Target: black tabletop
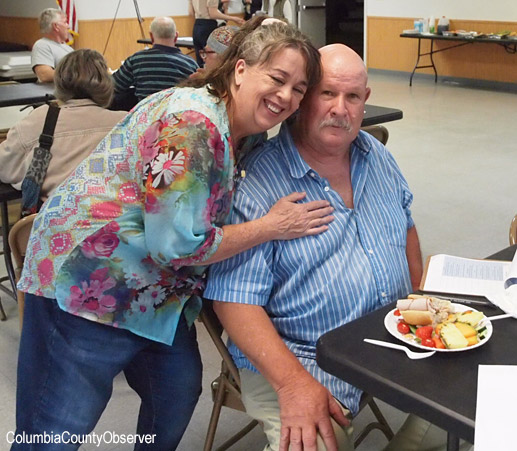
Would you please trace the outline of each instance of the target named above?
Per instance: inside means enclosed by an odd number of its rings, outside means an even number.
[[[25,105],[38,103],[42,103],[48,100],[54,99],[54,85],[50,83],[49,84],[31,83],[19,83],[17,84],[10,84],[0,85],[0,107],[3,107],[17,105]]]
[[[398,109],[379,106],[366,104],[364,117],[361,126],[368,126],[402,119],[403,115],[402,111]]]
[[[517,341],[517,321],[511,318],[499,320],[493,323],[493,334],[489,341],[481,347],[463,352],[445,353],[437,353],[430,358],[419,360],[409,360],[403,352],[383,348],[362,342],[365,337],[393,342],[398,341],[387,332],[384,326],[384,319],[387,313],[396,307],[393,303],[352,322],[342,326],[322,336],[317,343],[317,363],[326,371],[360,388],[405,412],[414,413],[461,438],[473,443],[474,435],[477,389],[478,365],[517,365],[517,354],[514,350],[514,346]],[[500,260],[511,260],[517,248],[517,244],[489,257]],[[497,308],[484,307],[479,309],[489,316],[504,313]]]
[[[179,37],[176,42],[176,47],[181,47],[193,49],[194,47],[192,37]],[[149,45],[153,44],[150,38],[143,38],[137,40],[137,43]]]
[[[7,202],[12,200],[19,199],[23,196],[22,195],[21,191],[15,189],[9,184],[7,184],[0,182],[0,202]]]
[[[502,38],[489,37],[486,35],[480,35],[479,37],[465,36],[446,36],[435,34],[411,33],[401,33],[400,37],[408,38],[431,39],[435,40],[452,41],[460,41],[476,43],[497,43],[503,45],[517,45],[517,39],[500,37]]]

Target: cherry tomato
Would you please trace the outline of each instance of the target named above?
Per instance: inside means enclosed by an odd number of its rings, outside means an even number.
[[[394,312],[394,315],[397,316],[401,316],[400,310],[398,309],[397,308]]]
[[[430,339],[432,335],[433,331],[433,327],[431,326],[423,326],[416,329],[415,335],[423,340],[424,339]]]
[[[430,347],[436,347],[435,343],[432,338],[423,338],[421,341],[421,343],[423,346]]]
[[[410,331],[409,325],[407,323],[403,322],[399,322],[397,326],[397,330],[402,334],[408,334]]]

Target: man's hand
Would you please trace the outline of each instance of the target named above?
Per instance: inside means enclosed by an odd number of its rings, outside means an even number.
[[[345,427],[350,423],[343,413],[342,409],[327,389],[314,379],[308,372],[292,378],[284,385],[277,390],[280,409],[281,426],[280,443],[280,451],[317,451],[317,435],[319,434],[324,441],[327,451],[337,451],[337,444],[331,421],[331,417],[339,424]]]

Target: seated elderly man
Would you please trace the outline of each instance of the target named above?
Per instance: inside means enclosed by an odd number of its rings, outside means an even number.
[[[417,232],[409,210],[412,194],[393,157],[380,142],[360,129],[366,101],[370,95],[364,63],[355,52],[341,43],[321,48],[323,80],[306,94],[297,117],[290,126],[284,123],[279,135],[244,159],[242,176],[236,191],[232,222],[237,223],[260,218],[279,198],[293,191],[306,192],[305,202],[318,199],[327,199],[334,208],[334,219],[323,234],[290,241],[274,241],[255,247],[211,268],[205,298],[216,300],[214,308],[231,340],[230,351],[240,370],[243,400],[249,415],[262,422],[272,450],[302,449],[306,450],[339,449],[353,449],[346,413],[357,414],[362,391],[322,371],[315,361],[316,340],[326,332],[406,295],[416,287],[422,275],[422,262]],[[415,428],[423,436],[429,423],[414,418],[410,428],[404,428],[405,437],[415,438]],[[416,449],[400,435],[395,450]],[[286,90],[285,97],[276,102],[287,102],[291,93]]]
[[[119,69],[113,75],[115,86],[116,106],[120,105],[126,95],[133,96],[133,89],[136,99],[124,109],[129,109],[139,101],[156,92],[175,86],[195,72],[198,67],[197,63],[191,57],[184,55],[176,45],[178,34],[176,30],[176,25],[173,19],[169,17],[155,17],[150,26],[150,35],[153,45],[151,49],[139,51],[127,58]]]
[[[40,31],[43,37],[34,43],[31,54],[31,62],[32,68],[41,83],[53,82],[54,72],[56,67],[60,60],[67,54],[74,50],[66,44],[69,34],[69,28],[66,14],[59,9],[51,8],[44,9],[39,17],[39,21]]]

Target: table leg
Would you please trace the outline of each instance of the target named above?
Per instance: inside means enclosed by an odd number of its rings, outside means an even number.
[[[449,432],[447,435],[447,451],[458,451],[459,449],[459,437],[458,437],[453,434]]]
[[[16,285],[14,269],[12,262],[10,249],[8,240],[9,228],[9,222],[7,202],[2,202],[1,210],[2,230],[3,249],[4,257],[5,264],[8,275],[9,280],[11,284],[12,290],[9,294],[16,300]]]
[[[411,88],[412,84],[412,80],[416,70],[418,67],[421,55],[421,40],[422,39],[418,38],[418,48],[417,59],[413,70],[410,76],[410,80],[409,85]]]
[[[431,42],[430,52],[429,54],[431,62],[431,65],[434,71],[435,75],[435,83],[437,83],[437,71],[434,63],[433,56],[434,51],[433,49],[434,43],[434,39],[432,39]]]

